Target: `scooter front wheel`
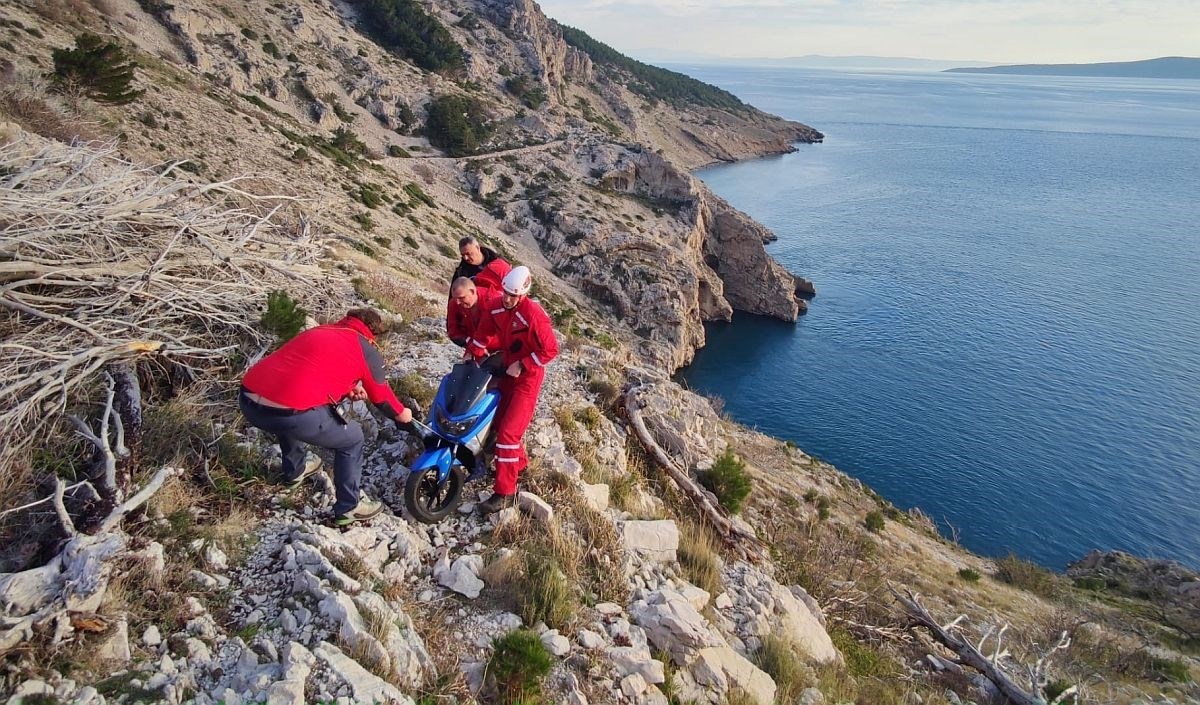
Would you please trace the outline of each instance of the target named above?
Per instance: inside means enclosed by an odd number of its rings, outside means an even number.
[[[465,474],[461,466],[454,465],[443,483],[438,481],[437,467],[431,467],[411,472],[406,480],[404,494],[406,507],[415,519],[425,524],[436,524],[454,511],[462,501],[462,490],[465,483]]]

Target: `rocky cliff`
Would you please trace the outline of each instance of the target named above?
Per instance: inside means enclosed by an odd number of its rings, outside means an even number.
[[[794,320],[803,287],[762,249],[772,234],[709,192],[688,170],[707,163],[777,152],[820,134],[615,56],[554,24],[527,0],[396,2],[393,8],[420,8],[462,49],[461,67],[430,71],[377,42],[363,2],[160,0],[6,2],[0,29],[0,143],[0,209],[5,351],[43,365],[11,378],[49,379],[33,402],[2,387],[2,401],[43,418],[51,407],[79,418],[54,417],[0,473],[9,488],[0,519],[0,692],[10,703],[481,702],[650,703],[984,703],[990,687],[905,629],[887,587],[910,587],[947,623],[956,612],[1012,620],[1021,637],[1000,666],[1040,698],[1061,682],[1086,685],[1078,702],[1194,701],[1187,651],[1149,650],[1141,636],[1178,646],[1179,633],[1152,621],[1137,621],[1138,640],[1125,629],[1129,614],[1093,601],[1066,654],[1045,650],[1084,610],[950,544],[918,513],[903,513],[824,462],[722,419],[715,402],[683,390],[668,377],[703,341],[703,320],[728,320],[734,308]],[[389,509],[368,524],[341,533],[324,526],[333,497],[326,473],[293,494],[278,489],[277,448],[237,418],[232,392],[246,363],[276,341],[257,321],[265,288],[285,288],[313,313],[327,316],[366,302],[402,321],[382,342],[393,384],[420,413],[459,351],[442,338],[446,280],[467,233],[530,266],[563,342],[526,439],[533,459],[519,507],[486,521],[465,510],[430,528],[405,519],[400,491],[420,442],[355,408],[369,442],[363,486]],[[46,88],[52,55],[85,29],[109,36],[137,58],[140,99],[119,107]],[[81,268],[75,247],[134,242],[118,266]],[[448,96],[468,120],[438,134],[429,119]],[[90,370],[66,395],[62,364]],[[220,270],[222,289],[193,275]],[[651,82],[680,93],[654,99]]]

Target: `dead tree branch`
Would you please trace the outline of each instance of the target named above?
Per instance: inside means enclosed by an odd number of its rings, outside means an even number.
[[[945,625],[940,624],[921,603],[917,594],[906,590],[903,595],[892,587],[892,593],[916,627],[924,627],[936,641],[956,655],[953,663],[969,667],[983,675],[1014,705],[1057,705],[1078,691],[1078,686],[1071,686],[1048,704],[1043,695],[1044,689],[1048,682],[1047,670],[1051,656],[1069,645],[1070,640],[1066,632],[1062,633],[1058,644],[1042,655],[1033,667],[1027,668],[1028,686],[1020,685],[1009,672],[1010,668],[1004,662],[1012,660],[1010,654],[1002,648],[1002,637],[1007,625],[1001,627],[991,626],[986,629],[976,644],[972,644],[961,629],[966,617],[960,616]],[[991,658],[983,654],[985,641],[994,636],[995,640]]]
[[[642,404],[638,396],[638,387],[633,387],[627,393],[625,399],[626,415],[635,434],[648,453],[667,474],[730,546],[746,558],[761,559],[767,556],[757,537],[747,532],[732,522],[720,511],[704,489],[683,471],[658,443],[647,427],[641,413]]]
[[[31,478],[15,469],[54,417],[67,411],[102,371],[108,370],[121,381],[114,415],[112,383],[108,387],[106,411],[97,428],[77,429],[103,454],[106,465],[97,486],[110,497],[118,487],[114,461],[125,452],[126,434],[137,434],[141,413],[133,362],[156,356],[196,376],[221,367],[236,348],[258,349],[267,341],[256,320],[267,291],[282,287],[317,312],[328,299],[318,287],[325,279],[316,265],[321,247],[297,212],[292,198],[255,195],[241,188],[240,178],[200,185],[179,177],[171,167],[143,168],[119,159],[115,146],[64,145],[30,136],[0,147],[0,279],[0,426],[7,436],[0,446],[0,496],[16,499]]]

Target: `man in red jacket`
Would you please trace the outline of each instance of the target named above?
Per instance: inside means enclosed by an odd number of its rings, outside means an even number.
[[[292,488],[320,470],[321,462],[315,456],[306,463],[305,443],[333,450],[335,495],[334,524],[341,527],[376,516],[383,506],[359,491],[364,437],[359,423],[343,418],[335,405],[343,399],[370,400],[381,413],[399,425],[412,422],[412,412],[398,400],[386,381],[382,356],[375,345],[375,337],[384,330],[380,314],[370,309],[353,309],[339,321],[302,332],[249,369],[243,379],[238,405],[249,424],[275,435],[280,445],[285,483]]]
[[[473,327],[474,322],[466,309],[456,302],[456,295],[454,290],[460,279],[465,278],[471,280],[481,295],[485,291],[500,292],[502,279],[511,271],[511,265],[490,248],[482,247],[474,236],[467,236],[458,241],[461,260],[451,277],[452,288],[447,307],[447,332],[452,341],[461,346],[465,346],[465,338],[458,335],[465,327]]]
[[[522,438],[532,419],[545,373],[545,367],[558,353],[558,345],[549,317],[540,305],[528,296],[532,281],[530,271],[525,266],[517,266],[503,279],[501,305],[485,310],[467,348],[467,354],[481,359],[490,351],[500,351],[507,372],[500,384],[501,395],[495,441],[496,479],[492,496],[479,504],[479,510],[487,515],[514,503],[518,475],[528,464]]]
[[[484,312],[500,306],[500,294],[492,289],[479,287],[468,277],[460,277],[453,282],[451,289],[451,309],[447,315],[447,331],[453,343],[461,347],[466,347],[479,323]]]

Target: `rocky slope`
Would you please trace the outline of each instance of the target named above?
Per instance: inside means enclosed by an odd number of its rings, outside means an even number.
[[[162,378],[170,360],[145,360],[148,413],[140,456],[178,465],[152,499],[109,532],[62,540],[47,503],[4,516],[5,538],[24,522],[42,527],[48,564],[29,559],[0,575],[0,692],[18,702],[127,703],[504,702],[504,638],[529,634],[551,654],[540,697],[555,703],[983,702],[988,690],[948,662],[945,651],[907,636],[887,594],[888,581],[922,592],[940,616],[1001,614],[1020,626],[1019,658],[1032,663],[1063,621],[1081,620],[1080,609],[981,575],[1002,570],[943,541],[926,520],[897,511],[827,464],[722,419],[709,401],[679,388],[668,376],[703,343],[702,321],[727,319],[734,308],[792,320],[802,309],[798,281],[766,255],[769,232],[709,192],[688,170],[707,163],[788,150],[793,140],[821,138],[809,128],[746,109],[648,100],[636,68],[573,47],[531,1],[441,0],[424,5],[466,51],[461,74],[429,72],[386,52],[359,29],[361,3],[287,2],[3,0],[1,106],[4,141],[118,139],[126,157],[145,164],[179,159],[197,183],[234,179],[244,194],[285,193],[301,210],[273,219],[326,245],[325,274],[301,302],[329,314],[365,300],[404,319],[384,343],[392,375],[418,406],[459,352],[443,341],[440,314],[459,236],[473,234],[537,271],[538,295],[553,315],[563,343],[527,438],[533,458],[521,507],[484,522],[468,510],[432,528],[405,519],[399,490],[418,443],[358,410],[371,440],[363,484],[389,511],[345,533],[323,527],[332,498],[327,478],[288,496],[270,483],[269,440],[238,425],[229,392],[245,356],[212,378]],[[1087,605],[1092,632],[1079,631],[1071,656],[1054,663],[1095,702],[1195,701],[1195,687],[1162,679],[1187,651],[1148,651],[1127,634],[1115,607]],[[762,544],[757,552],[721,537],[629,432],[620,394],[636,385],[652,439],[689,478],[704,476],[728,451],[743,459],[754,488],[735,525]],[[125,107],[45,91],[51,49],[70,46],[82,29],[104,32],[136,52],[143,97]],[[452,157],[419,133],[432,103],[446,94],[479,101],[491,130],[472,156]],[[50,435],[44,445],[79,473],[91,462],[67,440]],[[512,76],[526,76],[544,92],[544,103],[509,92]],[[122,169],[80,146],[79,169]],[[5,163],[3,188],[16,192],[10,177],[25,167]],[[156,470],[120,460],[138,479]],[[0,330],[23,323],[12,313]]]

